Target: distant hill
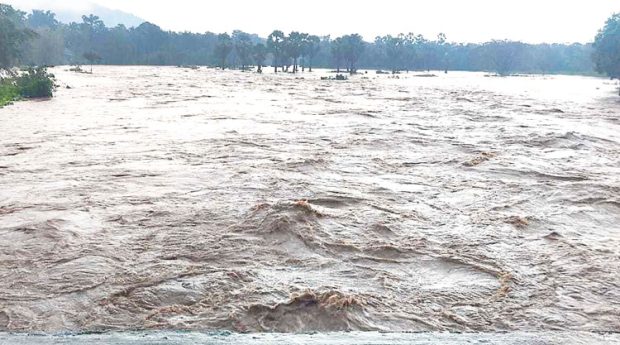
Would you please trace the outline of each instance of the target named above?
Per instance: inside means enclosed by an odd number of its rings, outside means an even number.
[[[111,9],[91,2],[80,2],[78,6],[70,7],[54,0],[9,0],[1,2],[7,3],[21,10],[28,12],[34,9],[50,10],[56,14],[56,19],[64,23],[77,22],[82,22],[82,15],[86,15],[93,14],[101,18],[108,27],[113,27],[122,24],[128,27],[135,27],[146,21],[140,18],[135,15],[118,10]]]
[[[93,14],[101,18],[107,27],[113,27],[122,24],[128,27],[136,27],[146,21],[132,14],[117,10],[110,9],[93,3],[87,14],[82,11],[79,11],[63,9],[56,10],[57,18],[59,21],[67,23],[74,22],[81,22],[82,15],[86,15]]]

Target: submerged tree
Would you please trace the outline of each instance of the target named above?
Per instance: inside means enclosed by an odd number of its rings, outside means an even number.
[[[342,37],[342,55],[346,63],[348,72],[352,74],[356,73],[357,69],[357,64],[365,48],[365,44],[362,38],[359,34],[350,34]]]
[[[233,32],[233,38],[235,50],[236,53],[241,65],[241,69],[245,70],[249,64],[250,65],[252,57],[252,51],[253,47],[250,35],[244,32],[238,30]]]
[[[278,67],[281,61],[284,45],[285,36],[283,32],[279,30],[275,30],[268,36],[267,41],[267,46],[268,50],[273,54],[273,60],[274,70],[276,74],[278,71]]]
[[[411,50],[415,55],[417,62],[415,66],[417,70],[418,69],[429,71],[431,69],[431,65],[434,61],[433,60],[432,50],[433,46],[432,42],[427,39],[422,35],[419,34],[414,36],[412,35],[409,37]]]
[[[93,71],[93,64],[97,62],[101,61],[102,57],[95,52],[88,52],[83,54],[83,57],[89,62],[90,66],[90,71],[91,75]]]
[[[220,68],[223,70],[227,67],[227,59],[233,48],[233,43],[231,37],[226,33],[217,35],[217,43],[214,50],[214,54],[218,63]]]
[[[309,69],[309,72],[312,72],[312,67],[315,56],[319,53],[320,49],[320,45],[321,41],[319,37],[315,35],[307,35],[304,40],[303,45],[303,53],[307,60],[307,65]]]
[[[299,33],[299,32],[294,31],[289,34],[286,40],[286,47],[288,58],[292,59],[293,65],[293,73],[298,73],[298,61],[303,52],[304,42],[308,34]]]
[[[340,37],[332,41],[330,47],[331,51],[331,55],[334,63],[336,66],[336,72],[340,74],[340,68],[342,63],[344,59],[344,44],[343,39]]]
[[[437,61],[440,62],[440,66],[444,71],[444,73],[448,73],[448,55],[447,40],[447,36],[443,33],[439,33],[437,37],[437,41],[435,43],[435,56],[437,57]]]
[[[264,44],[260,43],[258,43],[253,47],[252,51],[252,55],[254,62],[254,63],[257,67],[257,71],[258,73],[262,73],[262,68],[264,64],[266,57],[267,53],[267,49]]]
[[[617,13],[607,20],[604,28],[597,34],[594,44],[594,51],[593,58],[597,72],[606,74],[613,79],[620,79],[620,13]]]
[[[86,16],[77,23],[59,23],[51,11],[35,11],[28,15],[4,5],[0,22],[0,65],[23,65],[47,65],[74,64],[84,62],[83,52],[97,51],[106,63],[121,65],[200,65],[223,66],[221,54],[226,53],[228,43],[218,45],[218,35],[212,32],[198,33],[165,31],[150,22],[132,28],[123,26],[107,27],[100,18],[93,15]],[[393,35],[396,49],[387,54],[385,45],[381,40],[370,43],[362,42],[363,53],[357,60],[353,69],[362,68],[405,70],[451,69],[470,71],[510,71],[558,73],[591,73],[595,70],[592,60],[594,50],[591,44],[557,44],[547,45],[521,44],[520,51],[515,58],[503,59],[501,51],[511,51],[501,44],[459,44],[445,42],[443,35],[431,41],[420,35],[406,34]],[[351,71],[350,63],[344,55],[346,49],[343,39],[336,41],[300,33],[302,52],[298,55],[299,41],[275,30],[266,42],[256,35],[249,34],[252,45],[262,41],[267,44],[268,52],[266,63],[272,63],[276,71],[283,65],[293,65],[293,70],[316,67],[345,67]],[[230,66],[233,62],[243,68],[252,63],[253,54],[247,52],[247,35],[242,33],[233,34],[232,50],[226,57]],[[617,55],[602,53],[608,48],[606,35],[604,40],[599,40],[600,54],[594,55],[602,72]],[[29,39],[23,35],[27,32],[39,35],[34,39]]]
[[[482,46],[483,54],[490,62],[495,71],[501,76],[505,76],[515,71],[517,64],[522,57],[524,45],[524,43],[505,40],[493,40],[493,41],[486,43]]]
[[[389,35],[381,37],[377,37],[375,40],[375,45],[379,47],[382,53],[387,59],[391,66],[391,70],[394,75],[397,72],[401,69],[406,52],[405,40],[403,34],[395,37]]]

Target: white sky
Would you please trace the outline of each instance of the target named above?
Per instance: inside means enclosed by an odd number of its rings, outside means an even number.
[[[286,31],[297,30],[322,35],[340,35],[356,32],[362,34],[368,41],[381,34],[405,32],[421,33],[428,37],[435,37],[438,32],[446,33],[450,41],[467,42],[480,42],[495,38],[519,40],[532,43],[545,42],[589,42],[611,14],[620,11],[620,0],[379,0],[306,0],[296,1],[274,0],[229,0],[225,1],[189,0],[0,0],[22,8],[36,7],[43,8],[88,8],[87,2],[94,2],[107,7],[131,13],[169,30],[201,32],[209,31],[220,32],[237,29],[265,36],[276,28]]]

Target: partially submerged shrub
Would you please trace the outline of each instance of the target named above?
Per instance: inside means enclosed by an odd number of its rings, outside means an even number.
[[[11,82],[7,81],[0,81],[0,107],[6,105],[19,98],[19,91],[17,87]]]
[[[25,98],[45,98],[52,97],[55,87],[53,74],[47,73],[47,69],[44,67],[38,67],[34,68],[28,68],[24,74],[16,78],[16,85],[21,96]]]
[[[343,81],[348,79],[345,75],[341,74],[338,74],[334,77],[329,76],[327,77],[321,77],[321,80],[336,80]]]
[[[75,67],[70,68],[69,71],[81,73],[85,72],[84,71],[81,67],[80,65],[75,65]]]

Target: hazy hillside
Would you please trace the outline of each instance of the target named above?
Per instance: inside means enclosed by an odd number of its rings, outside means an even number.
[[[145,20],[129,13],[118,10],[112,9],[89,2],[80,2],[80,6],[70,7],[60,4],[56,1],[50,0],[9,0],[3,2],[7,3],[17,8],[28,12],[33,9],[39,9],[50,10],[55,13],[58,20],[65,23],[76,22],[82,22],[81,15],[88,14],[94,14],[101,18],[108,26],[112,27],[119,24],[123,24],[128,27],[135,27],[146,21]]]
[[[122,24],[128,27],[135,27],[146,21],[134,15],[119,10],[115,10],[94,4],[93,3],[88,13],[99,16],[108,26],[115,26],[119,24]],[[74,22],[81,22],[81,18],[84,13],[83,11],[78,11],[63,9],[56,11],[58,20],[65,23]]]

